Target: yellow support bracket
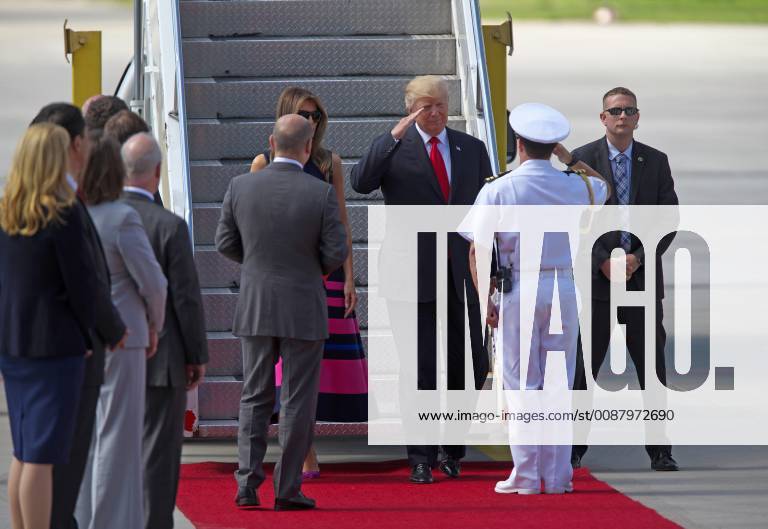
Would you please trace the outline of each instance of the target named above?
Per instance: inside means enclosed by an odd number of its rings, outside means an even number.
[[[89,97],[102,93],[102,43],[100,31],[73,31],[67,27],[67,20],[64,21],[64,29],[65,57],[68,63],[70,55],[72,59],[72,100],[74,105],[81,107]]]
[[[507,20],[501,24],[493,25],[483,25],[483,33],[485,52],[490,86],[492,111],[494,118],[499,164],[502,171],[506,170],[507,146],[507,57],[512,55],[514,47],[513,39],[512,20],[511,14],[507,11]]]

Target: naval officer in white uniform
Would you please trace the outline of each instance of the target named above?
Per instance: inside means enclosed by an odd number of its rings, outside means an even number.
[[[511,279],[511,288],[502,289],[503,375],[505,389],[543,390],[545,367],[548,353],[564,354],[568,388],[563,381],[561,391],[554,394],[568,397],[568,410],[570,410],[569,390],[573,387],[579,326],[570,246],[576,241],[545,240],[542,254],[527,257],[535,265],[535,269],[520,262],[520,236],[516,233],[498,233],[496,237],[497,257],[500,273]],[[475,205],[601,205],[607,200],[610,186],[600,175],[584,163],[574,159],[560,143],[570,132],[569,122],[560,112],[543,104],[527,103],[518,106],[510,114],[509,121],[517,136],[517,149],[521,163],[518,168],[487,183],[476,198]],[[572,469],[570,463],[571,446],[535,445],[520,446],[512,443],[517,422],[510,421],[510,441],[514,467],[508,479],[497,483],[495,489],[496,493],[540,494],[543,480],[545,493],[572,492]],[[535,308],[520,306],[521,267],[524,274],[538,282]],[[526,377],[520,377],[521,348],[530,352]],[[509,411],[522,411],[514,392],[506,391]],[[553,153],[573,171],[563,172],[554,168],[549,161]],[[554,404],[550,391],[538,394],[543,411]],[[521,326],[525,333],[532,328],[530,344],[520,342]],[[561,332],[553,332],[550,327],[555,319],[561,322]],[[560,303],[552,303],[556,281]],[[493,322],[497,314],[489,314],[489,322]],[[541,424],[542,431],[550,426]],[[474,259],[474,244],[470,254]]]

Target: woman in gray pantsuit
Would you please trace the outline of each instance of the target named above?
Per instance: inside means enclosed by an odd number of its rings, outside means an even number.
[[[153,252],[138,213],[128,205],[117,201],[121,193],[125,174],[117,143],[112,138],[102,138],[92,148],[87,165],[82,176],[80,189],[102,242],[112,282],[112,299],[128,329],[128,335],[124,348],[106,352],[104,383],[101,388],[91,451],[76,510],[76,518],[81,529],[142,529],[144,524],[141,456],[145,390],[146,357],[153,355],[164,323],[167,282]]]

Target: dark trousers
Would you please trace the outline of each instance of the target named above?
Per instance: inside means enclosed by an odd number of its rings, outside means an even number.
[[[487,352],[484,347],[479,303],[466,304],[459,297],[450,281],[451,271],[449,267],[448,301],[447,306],[447,389],[464,389],[464,361],[465,355],[464,314],[468,312],[469,327],[475,389],[482,389],[489,370],[489,361]],[[438,319],[436,302],[417,303],[418,366],[417,381],[417,389],[437,389],[437,325]],[[434,466],[438,459],[439,446],[435,445],[408,445],[407,449],[409,465],[424,463]],[[407,302],[389,301],[388,308],[391,326],[397,343],[399,334],[398,327],[403,324],[398,317],[407,312],[404,308]],[[445,457],[460,459],[466,454],[466,447],[462,445],[441,446]]]
[[[618,323],[625,325],[627,350],[638,376],[638,388],[645,389],[645,338],[644,334],[645,314],[643,307],[619,307],[617,313]],[[592,374],[595,381],[609,351],[613,321],[611,317],[609,301],[592,299]],[[663,317],[662,299],[657,299],[655,333],[656,337],[655,352],[656,374],[661,383],[666,383],[665,347],[666,341],[666,333],[662,323]],[[587,390],[581,335],[577,346],[577,359],[574,383],[574,390]],[[646,450],[652,459],[659,453],[671,453],[671,447],[667,445],[646,445]],[[600,380],[600,386],[616,389],[622,387],[623,382]],[[574,445],[573,453],[581,457],[586,453],[588,445]]]
[[[178,486],[183,439],[184,417],[186,409],[186,391],[184,387],[146,387],[146,393],[143,440],[143,454],[144,476],[143,480],[144,500],[145,529],[173,529],[173,516]]]
[[[74,517],[74,511],[83,478],[91,442],[95,421],[97,404],[101,386],[83,386],[78,409],[74,435],[68,463],[53,465],[53,498],[51,518],[51,529],[77,529],[78,525]]]

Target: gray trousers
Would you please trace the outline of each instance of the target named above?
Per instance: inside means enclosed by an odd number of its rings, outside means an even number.
[[[88,460],[76,507],[75,516],[80,529],[143,529],[144,525],[141,464],[142,438],[145,404],[145,383],[146,361],[145,348],[126,348],[106,352],[105,379],[100,392],[97,408],[96,421]]]
[[[320,366],[325,340],[312,341],[284,338],[254,336],[241,337],[244,381],[239,412],[238,451],[239,468],[234,474],[239,487],[259,487],[265,478],[262,464],[266,452],[268,423],[273,411],[275,396],[275,366],[280,356],[283,360],[282,369],[281,403],[279,423],[279,442],[282,452],[274,473],[275,498],[288,498],[296,496],[300,490],[302,465],[312,443],[318,394]]]
[[[146,391],[146,405],[144,417],[143,454],[144,482],[144,511],[145,519],[144,528],[149,529],[172,529],[174,525],[173,516],[178,486],[183,439],[184,416],[186,408],[186,389],[182,387],[157,387],[147,386]]]

